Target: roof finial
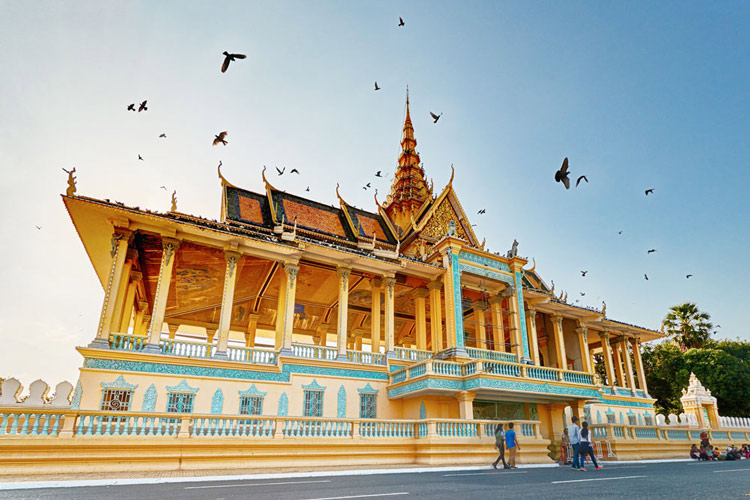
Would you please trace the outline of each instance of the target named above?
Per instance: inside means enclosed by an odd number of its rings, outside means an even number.
[[[341,196],[339,193],[339,183],[337,183],[336,186],[336,194],[339,201],[342,206],[347,205],[349,205]]]
[[[264,164],[262,172],[262,180],[263,180],[265,184],[267,189],[278,191],[280,191],[279,190],[272,186],[265,176],[265,172],[267,167]]]

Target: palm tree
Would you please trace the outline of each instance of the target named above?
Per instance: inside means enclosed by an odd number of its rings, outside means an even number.
[[[672,307],[662,322],[662,327],[665,332],[680,348],[684,352],[692,348],[702,348],[708,340],[713,330],[713,326],[708,313],[700,312],[695,304],[688,302]]]

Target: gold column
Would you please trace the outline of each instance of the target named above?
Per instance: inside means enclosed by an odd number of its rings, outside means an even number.
[[[354,333],[354,349],[357,351],[362,351],[363,337],[363,332],[360,330],[356,330]]]
[[[551,318],[553,327],[557,359],[557,367],[560,369],[567,370],[567,357],[564,339],[563,328],[563,318],[558,315],[553,315]]]
[[[319,345],[324,347],[327,346],[327,333],[329,328],[329,324],[323,323],[322,323],[318,326],[319,338]]]
[[[579,347],[582,363],[582,371],[589,373],[593,373],[593,368],[590,363],[590,359],[591,359],[589,350],[587,332],[587,327],[583,323],[579,321],[579,326],[576,330],[578,335]]]
[[[374,353],[380,353],[381,335],[381,297],[382,279],[371,279],[371,351]]]
[[[385,291],[385,332],[386,352],[391,352],[394,348],[394,331],[395,325],[394,296],[395,278],[388,278],[384,279]]]
[[[287,276],[285,272],[277,272],[279,283],[279,292],[277,302],[275,321],[275,337],[274,346],[275,350],[280,350],[283,346],[283,335],[285,323],[286,294],[287,290]]]
[[[148,323],[145,321],[145,317],[148,307],[148,303],[145,301],[138,302],[134,320],[133,335],[145,335],[144,326]]]
[[[633,369],[631,361],[630,354],[628,350],[627,342],[626,338],[623,337],[620,342],[623,357],[625,361],[624,365],[625,373],[626,377],[627,387],[632,390],[636,389],[633,374]]]
[[[135,298],[138,285],[142,278],[142,274],[140,272],[131,270],[127,290],[125,297],[125,308],[120,323],[118,331],[122,333],[128,333],[128,327],[129,327],[135,304]]]
[[[227,355],[228,340],[231,324],[232,313],[236,280],[238,274],[237,270],[241,255],[235,252],[225,251],[225,273],[220,315],[218,328],[219,338],[214,357],[226,359]]]
[[[485,318],[485,310],[483,309],[483,305],[481,301],[477,301],[473,303],[475,321],[476,323],[476,338],[477,348],[482,349],[488,349],[487,340]]]
[[[625,384],[622,367],[622,361],[620,353],[620,347],[619,343],[614,338],[610,343],[612,350],[613,354],[613,358],[617,380],[617,385],[624,388]]]
[[[127,256],[122,271],[116,297],[115,307],[110,328],[113,333],[124,333],[120,328],[123,319],[124,311],[127,307],[126,301],[126,297],[128,290],[131,277],[130,275],[133,264],[137,257],[137,251],[132,248],[127,251]]]
[[[338,289],[338,323],[337,329],[338,341],[337,345],[338,349],[338,358],[346,358],[347,350],[348,316],[349,277],[352,269],[345,267],[338,267],[337,272],[338,280],[339,284]]]
[[[159,344],[162,330],[172,276],[173,268],[179,246],[179,241],[171,238],[163,238],[162,241],[163,250],[159,273],[152,311],[151,323],[149,329],[149,342],[144,348],[144,352],[161,352]]]
[[[604,331],[598,333],[601,340],[603,356],[605,361],[606,374],[607,378],[607,384],[610,386],[614,386],[615,384],[614,372],[611,348],[609,341],[609,333]]]
[[[254,347],[256,338],[257,329],[257,325],[259,317],[259,314],[253,313],[248,314],[248,321],[247,328],[245,334],[246,343],[246,347]]]
[[[638,380],[639,389],[641,389],[646,394],[648,393],[647,388],[646,379],[641,356],[640,347],[640,342],[638,337],[630,339]]]
[[[437,353],[443,350],[442,314],[441,293],[442,283],[438,280],[436,280],[431,282],[427,285],[430,297],[430,321],[432,345],[433,352]]]
[[[455,312],[456,308],[460,312],[462,312],[462,304],[454,304],[454,298],[453,281],[451,275],[446,275],[443,281],[443,291],[445,298],[445,320],[446,342],[444,347],[448,349],[456,347],[456,335]],[[451,267],[448,266],[449,259],[444,256],[444,264],[450,273]],[[464,335],[462,331],[460,335]]]
[[[426,332],[426,298],[429,293],[427,289],[418,288],[414,290],[415,302],[416,341],[416,346],[417,350],[426,350],[427,341]]]
[[[491,308],[494,327],[494,332],[493,336],[495,343],[494,350],[499,350],[507,353],[507,348],[505,342],[505,338],[504,323],[502,311],[502,303],[503,297],[500,295],[493,295],[489,300]]]
[[[528,307],[526,316],[527,322],[527,330],[529,334],[530,350],[531,358],[535,365],[540,365],[539,358],[539,352],[536,322],[536,310]]]
[[[523,357],[523,349],[521,329],[520,319],[520,315],[518,311],[518,303],[516,299],[516,292],[515,287],[508,287],[503,291],[503,295],[508,298],[509,310],[509,323],[512,342],[514,346],[512,350],[516,355],[519,362]]]
[[[298,265],[291,263],[285,263],[283,266],[283,282],[285,286],[283,312],[281,348],[286,351],[291,351],[293,337],[294,317],[294,313],[296,293],[296,279],[299,269]]]
[[[169,339],[174,339],[176,335],[176,331],[178,330],[179,326],[178,324],[174,323],[168,323],[167,325],[169,333],[168,336]]]
[[[121,280],[120,279],[125,263],[129,242],[132,235],[132,231],[125,229],[115,227],[113,233],[111,242],[112,246],[111,255],[112,259],[112,263],[107,284],[96,338],[91,342],[90,347],[106,348],[109,347],[109,337],[116,304],[116,299]]]

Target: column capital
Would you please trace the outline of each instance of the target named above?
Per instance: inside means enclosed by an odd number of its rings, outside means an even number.
[[[556,323],[561,327],[562,325],[563,316],[562,316],[558,314],[554,314],[551,316],[551,320]]]
[[[640,342],[640,337],[635,336],[637,337],[632,337],[628,338],[629,343],[630,342],[632,346],[637,347],[635,346],[640,346],[641,340]]]
[[[348,279],[350,275],[352,270],[350,267],[340,266],[339,266],[336,271],[337,275],[340,279]]]
[[[427,289],[432,291],[433,290],[442,290],[443,284],[441,279],[435,279],[437,280],[430,281],[427,285]]]
[[[142,311],[146,311],[148,307],[148,302],[146,301],[138,301],[137,306],[138,304],[138,310]]]
[[[283,263],[282,266],[286,274],[293,278],[295,278],[300,268],[301,267],[297,264],[291,263]]]
[[[532,307],[529,307],[526,309],[527,313],[526,311],[527,316],[531,318],[532,320],[535,319],[537,312],[537,310],[536,309]]]
[[[467,391],[458,391],[454,396],[458,401],[463,402],[471,402],[475,399],[476,393]]]
[[[509,287],[504,288],[499,294],[501,297],[506,298],[512,297],[515,293],[515,287],[511,286],[507,286]]]
[[[136,283],[141,281],[142,279],[142,273],[131,269],[130,273],[129,274],[129,281]]]
[[[604,341],[608,340],[610,336],[610,333],[607,331],[599,331],[598,334],[599,338],[603,340]]]
[[[396,281],[395,278],[391,277],[388,277],[383,280],[383,282],[385,287],[391,289],[395,286]]]
[[[428,290],[424,288],[415,288],[412,292],[413,295],[417,298],[426,298],[429,294],[429,290]]]
[[[372,278],[370,281],[371,288],[374,290],[377,290],[381,288],[383,284],[383,280],[380,278]]]

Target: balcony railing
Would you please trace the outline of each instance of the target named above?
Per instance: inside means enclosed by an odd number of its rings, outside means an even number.
[[[348,350],[347,353],[347,359],[353,362],[362,364],[381,365],[386,365],[386,358],[385,354],[360,351]]]
[[[337,356],[337,349],[321,346],[302,344],[292,344],[292,356],[310,359],[314,359],[335,360]]]
[[[421,361],[431,359],[433,354],[431,351],[409,349],[397,347],[394,349],[397,359],[413,361]]]
[[[277,354],[275,351],[266,349],[242,347],[227,347],[227,355],[231,360],[261,364],[276,365]]]
[[[470,357],[477,359],[496,361],[511,362],[516,363],[519,361],[516,354],[477,348],[467,347],[466,350]]]

